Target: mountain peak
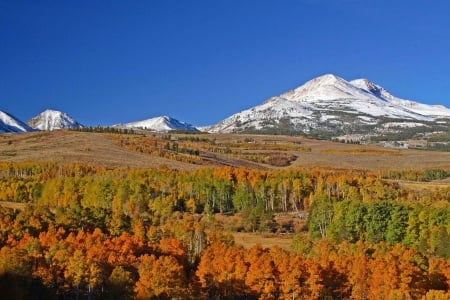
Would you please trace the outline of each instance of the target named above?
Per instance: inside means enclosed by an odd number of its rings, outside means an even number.
[[[55,113],[53,114],[59,114],[63,112],[57,110],[51,109],[47,109],[41,113],[46,114],[44,113],[49,114]]]
[[[78,128],[83,126],[77,122],[77,121],[66,113],[56,110],[50,109],[46,109],[46,110],[29,120],[27,123],[32,127],[39,130],[49,131],[61,129],[66,128]]]
[[[364,92],[355,87],[344,79],[333,74],[326,74],[310,80],[299,87],[291,91],[280,96],[288,100],[300,102],[313,102],[326,100],[341,99],[361,98]]]
[[[332,86],[342,84],[348,84],[346,80],[342,78],[330,73],[331,74],[325,74],[312,79],[308,81],[304,84],[296,89],[296,90],[301,89],[303,89],[308,88],[306,89],[316,88],[322,86]]]
[[[369,80],[365,78],[359,78],[357,79],[352,80],[349,82],[353,85],[364,89],[369,88],[375,86],[376,86],[376,84]]]
[[[329,73],[317,77],[309,81],[324,83],[322,84],[332,84],[339,81],[345,81],[344,79],[334,74],[330,73]]]
[[[181,130],[194,131],[198,131],[194,126],[188,123],[180,121],[169,116],[163,115],[140,121],[117,125],[115,126],[123,126],[129,128],[141,128],[154,131],[161,132],[166,132],[172,130]]]

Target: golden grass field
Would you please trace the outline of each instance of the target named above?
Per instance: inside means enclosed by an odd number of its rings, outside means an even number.
[[[287,250],[291,249],[292,239],[292,234],[286,235],[285,236],[281,235],[272,235],[257,233],[235,232],[233,235],[235,243],[241,245],[245,248],[250,248],[255,245],[258,244],[266,248],[271,248],[277,246],[283,249]]]
[[[151,157],[145,154],[128,150],[115,144],[112,136],[108,134],[79,132],[61,130],[63,131],[45,132],[37,132],[18,134],[6,134],[0,135],[0,161],[35,161],[42,162],[46,161],[65,162],[82,162],[94,165],[100,165],[110,167],[134,167],[145,168],[158,167],[164,165],[169,165],[174,168],[189,169],[189,165],[180,163],[166,159],[157,157]]]
[[[80,162],[111,167],[147,168],[165,166],[176,169],[185,170],[191,170],[207,166],[232,165],[230,166],[267,169],[295,167],[341,169],[376,170],[405,170],[435,168],[450,168],[450,152],[434,152],[421,150],[403,149],[390,149],[375,145],[361,145],[345,144],[327,141],[314,140],[301,137],[266,135],[212,134],[188,135],[214,140],[217,147],[228,147],[240,156],[215,153],[210,155],[205,151],[205,158],[201,164],[188,163],[180,160],[166,158],[131,150],[118,145],[113,134],[79,132],[62,130],[51,132],[38,132],[18,134],[0,134],[0,161],[33,161]],[[257,154],[262,152],[267,153],[292,154],[298,157],[288,166],[279,167],[245,159],[250,154]],[[158,134],[146,133],[153,138],[162,138]],[[207,147],[201,143],[197,146]],[[180,147],[184,143],[179,141]],[[187,135],[177,135],[181,137]]]

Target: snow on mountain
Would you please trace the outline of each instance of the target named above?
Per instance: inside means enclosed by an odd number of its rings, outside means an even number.
[[[219,123],[209,128],[205,126],[204,130],[211,132],[231,132],[240,131],[239,128],[260,130],[269,125],[275,120],[279,120],[285,118],[305,118],[305,120],[300,123],[308,123],[308,118],[313,112],[312,106],[310,104],[290,101],[279,97],[270,99],[262,104],[233,115]]]
[[[293,131],[308,133],[316,131],[337,131],[346,132],[350,130],[357,131],[361,129],[367,130],[386,121],[385,119],[432,122],[439,118],[450,118],[450,110],[442,106],[429,105],[409,100],[400,99],[394,96],[382,87],[366,79],[360,79],[348,81],[332,74],[327,74],[308,81],[299,87],[280,95],[268,99],[262,104],[233,115],[226,119],[214,125],[204,128],[210,132],[236,132],[260,130],[273,130],[283,128]]]
[[[383,99],[387,101],[391,101],[395,99],[395,97],[382,87],[372,82],[367,79],[362,78],[360,79],[356,79],[349,82],[354,86],[359,88],[377,97]]]
[[[140,128],[160,132],[165,132],[173,130],[181,130],[194,131],[198,131],[194,126],[188,123],[177,120],[168,116],[160,116],[140,121],[128,123],[124,124],[116,125],[115,126],[130,128]]]
[[[313,79],[293,90],[279,96],[287,99],[291,101],[306,102],[314,103],[318,101],[341,99],[356,99],[367,98],[366,92],[354,87],[353,85],[341,78],[332,74],[327,74]]]
[[[84,127],[73,118],[66,113],[60,111],[48,109],[43,112],[29,120],[27,123],[33,128],[40,130],[47,131],[51,131],[66,128],[77,128]]]
[[[0,112],[0,133],[15,132],[24,132],[33,131],[33,129],[23,122],[11,115],[5,112],[1,111]]]
[[[356,81],[360,86],[354,84],[332,74],[327,74],[309,81],[298,88],[292,91],[279,96],[280,97],[293,101],[313,103],[318,107],[326,108],[338,111],[347,108],[349,112],[352,111],[373,116],[383,116],[395,118],[408,118],[424,120],[432,120],[419,112],[404,109],[399,102],[395,102],[396,98],[390,94],[383,88],[365,79]],[[364,86],[361,82],[364,82]]]
[[[350,81],[350,83],[370,93],[395,105],[398,105],[412,112],[423,115],[433,117],[443,117],[445,118],[450,117],[450,109],[449,109],[442,105],[433,105],[423,104],[415,101],[402,99],[395,97],[382,87],[366,79],[357,79]]]

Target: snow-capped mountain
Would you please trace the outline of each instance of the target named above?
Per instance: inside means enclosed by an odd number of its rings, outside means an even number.
[[[66,113],[60,111],[48,109],[43,112],[29,120],[28,125],[35,129],[46,131],[50,131],[67,128],[77,128],[84,127],[73,118]]]
[[[15,132],[24,132],[33,131],[33,129],[29,126],[23,122],[11,115],[5,112],[1,111],[0,112],[0,133]]]
[[[387,122],[406,122],[420,124],[424,126],[428,123],[434,122],[438,119],[450,119],[450,109],[443,106],[428,105],[413,101],[401,99],[394,96],[382,87],[366,79],[360,79],[349,81],[331,74],[327,74],[311,80],[297,88],[280,95],[268,99],[262,104],[235,114],[220,122],[204,129],[210,132],[246,132],[257,131],[276,132],[280,131],[289,132],[311,133],[326,132],[337,134],[364,132],[372,131]]]
[[[173,130],[180,130],[195,131],[199,131],[194,126],[188,123],[177,120],[168,116],[160,116],[140,121],[116,125],[117,126],[128,128],[138,128],[155,131],[160,132],[165,132]]]

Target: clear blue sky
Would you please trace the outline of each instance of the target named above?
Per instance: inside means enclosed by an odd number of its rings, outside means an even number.
[[[191,1],[169,0],[127,1],[26,1],[0,0],[0,108],[25,121],[47,108],[57,109],[68,113],[84,125],[107,125],[140,120],[161,115],[168,115],[195,125],[206,125],[215,123],[235,113],[261,103],[268,97],[280,94],[322,74],[333,73],[348,80],[365,77],[383,86],[396,96],[432,104],[443,104],[450,108],[450,1],[384,0],[219,0]]]

